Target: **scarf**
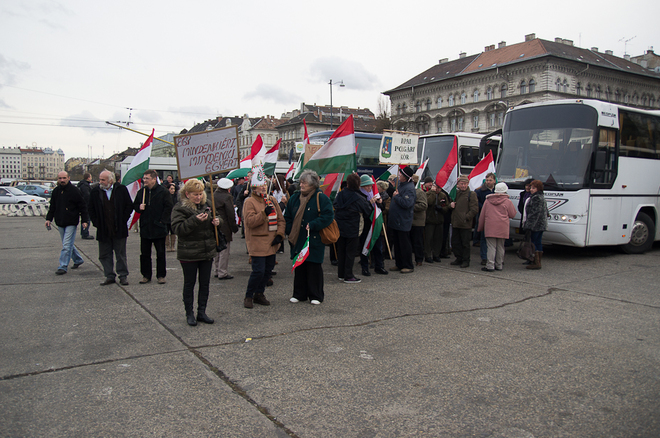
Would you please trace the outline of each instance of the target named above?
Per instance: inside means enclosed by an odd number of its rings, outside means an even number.
[[[312,186],[306,193],[301,190],[300,198],[300,204],[297,211],[293,222],[291,231],[289,235],[289,242],[295,246],[298,239],[302,221],[302,217],[304,213],[307,204],[313,195],[316,191]]]

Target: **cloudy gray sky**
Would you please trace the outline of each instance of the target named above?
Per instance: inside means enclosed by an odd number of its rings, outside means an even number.
[[[301,102],[329,104],[329,80],[345,82],[345,88],[334,87],[333,105],[369,108],[376,112],[381,92],[395,87],[444,58],[456,59],[463,50],[469,55],[483,51],[484,46],[504,41],[509,45],[524,41],[525,34],[534,33],[541,39],[568,38],[581,47],[595,46],[622,56],[626,45],[628,54],[639,55],[660,41],[657,19],[660,14],[660,5],[656,0],[581,2],[561,0],[550,2],[508,1],[349,1],[315,2],[254,0],[247,2],[201,0],[177,1],[117,0],[109,3],[85,0],[4,0],[0,5],[0,145],[62,148],[68,156],[101,156],[139,145],[145,138],[137,134],[104,125],[104,121],[132,121],[134,129],[159,135],[174,132],[218,115],[278,116],[299,107]]]

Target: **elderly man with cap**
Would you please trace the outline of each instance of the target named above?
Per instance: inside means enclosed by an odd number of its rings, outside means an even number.
[[[414,173],[411,167],[407,166],[399,171],[399,184],[392,196],[388,218],[388,222],[389,234],[392,238],[392,243],[394,247],[396,265],[389,270],[392,271],[399,271],[402,273],[412,273],[414,269],[412,258],[412,246],[410,236],[413,219],[413,211],[416,200],[416,194],[414,185],[412,179]]]
[[[428,263],[440,263],[443,245],[444,225],[445,214],[449,209],[449,203],[448,198],[442,189],[434,184],[433,178],[427,176],[424,181],[424,186],[427,203],[425,226],[425,245],[424,249],[425,255],[425,261]]]
[[[473,225],[473,220],[478,212],[478,202],[477,195],[469,189],[469,178],[462,174],[458,179],[457,183],[456,200],[450,203],[450,207],[452,210],[451,220],[452,230],[452,249],[457,259],[449,264],[464,268],[469,267],[470,261],[471,241]]]
[[[384,268],[383,246],[382,244],[383,238],[382,234],[384,230],[380,233],[378,238],[375,242],[367,256],[362,253],[365,243],[371,229],[371,222],[365,222],[362,233],[360,236],[360,262],[362,270],[362,275],[367,276],[371,276],[369,269],[369,255],[371,256],[375,273],[386,275],[389,273]],[[361,183],[360,191],[366,196],[368,200],[374,208],[383,209],[383,201],[380,195],[375,196],[373,192],[373,186],[374,182],[371,176],[365,174],[360,177]]]
[[[216,255],[213,262],[214,276],[222,280],[228,280],[234,277],[228,273],[228,265],[230,253],[230,245],[233,239],[232,234],[238,232],[233,202],[233,198],[230,191],[234,183],[230,179],[222,178],[217,183],[218,188],[214,194],[214,198],[215,208],[218,215],[222,220],[220,229],[225,237],[227,248]]]
[[[420,188],[415,188],[416,198],[413,211],[413,219],[411,231],[411,239],[415,260],[416,266],[422,266],[424,258],[424,246],[425,230],[427,203],[426,193]],[[413,184],[417,186],[419,179],[419,175],[413,175]]]

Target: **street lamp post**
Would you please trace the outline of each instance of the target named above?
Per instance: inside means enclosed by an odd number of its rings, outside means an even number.
[[[331,111],[330,118],[330,130],[333,130],[333,107],[332,98],[333,82],[331,78],[329,82],[330,88],[330,113]],[[343,87],[345,86],[342,79],[339,82],[334,85],[340,85],[338,86]]]

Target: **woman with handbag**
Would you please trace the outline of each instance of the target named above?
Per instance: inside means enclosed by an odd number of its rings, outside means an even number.
[[[541,260],[543,252],[542,241],[543,232],[547,229],[548,217],[548,208],[543,193],[543,183],[538,180],[533,180],[530,184],[530,196],[524,206],[523,229],[531,231],[531,240],[535,247],[534,261],[529,265],[525,267],[528,269],[541,269]]]
[[[300,189],[291,196],[288,202],[284,217],[286,222],[286,231],[291,247],[291,258],[296,257],[302,250],[309,232],[309,252],[305,262],[295,268],[293,296],[289,299],[293,303],[309,300],[311,304],[317,305],[322,303],[324,299],[324,288],[322,264],[324,260],[325,245],[321,240],[320,231],[330,225],[334,219],[334,214],[331,201],[319,188],[319,178],[315,171],[304,170],[300,178]]]
[[[173,208],[171,218],[172,229],[179,238],[177,249],[177,258],[180,262],[184,276],[183,297],[187,323],[192,326],[197,325],[197,321],[211,324],[215,321],[205,314],[209,293],[209,288],[213,259],[216,254],[215,228],[221,224],[220,218],[212,219],[211,209],[208,203],[203,182],[191,178],[180,191],[180,200]],[[199,280],[198,303],[197,318],[195,318],[193,310],[194,296],[194,288],[197,276]]]

